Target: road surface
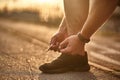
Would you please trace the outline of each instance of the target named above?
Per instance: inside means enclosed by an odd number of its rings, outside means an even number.
[[[74,80],[72,79],[77,80],[120,80],[119,76],[114,75],[112,72],[104,70],[99,69],[99,67],[93,66],[91,66],[91,68],[90,72],[83,72],[85,73],[77,72],[70,72],[62,74],[56,74],[52,75],[46,74],[42,74],[38,69],[39,66],[46,62],[49,62],[53,60],[59,56],[61,54],[52,51],[48,52],[46,52],[47,46],[48,48],[48,43],[52,34],[56,31],[56,29],[43,26],[17,22],[13,22],[5,20],[1,20],[0,23],[0,68],[0,80]],[[99,42],[101,42],[101,38],[99,37],[92,39],[91,43],[88,44],[86,48],[88,50],[89,56],[89,61],[102,66],[102,65],[107,69],[119,72],[120,68],[120,63],[119,65],[120,58],[119,60],[120,52],[120,41],[119,43],[120,39],[119,38],[115,38],[106,42],[105,43],[106,39],[109,39],[109,37],[103,39],[102,43]],[[96,43],[100,43],[99,45]],[[108,44],[111,43],[113,44]]]

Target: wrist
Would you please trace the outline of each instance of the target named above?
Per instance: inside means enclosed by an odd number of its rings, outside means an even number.
[[[80,33],[77,34],[77,35],[80,41],[84,43],[87,43],[91,40],[87,38],[86,38]]]
[[[58,30],[58,32],[63,34],[66,33],[67,33],[67,28],[65,27],[63,28]]]

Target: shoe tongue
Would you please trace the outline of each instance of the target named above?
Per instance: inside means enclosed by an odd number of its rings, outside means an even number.
[[[84,58],[88,55],[83,56],[79,55],[75,55],[65,54],[62,53],[60,57],[61,58],[66,58],[70,59],[68,58],[73,59],[77,59]]]
[[[81,56],[73,55],[65,54],[61,54],[61,55],[58,59],[62,60],[62,61],[70,63],[68,62],[76,62],[81,60],[83,58]]]

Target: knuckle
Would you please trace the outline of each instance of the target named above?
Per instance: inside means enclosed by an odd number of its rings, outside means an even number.
[[[63,45],[63,43],[60,43],[59,46],[62,47]]]
[[[68,53],[72,53],[72,50],[70,49],[67,50]]]

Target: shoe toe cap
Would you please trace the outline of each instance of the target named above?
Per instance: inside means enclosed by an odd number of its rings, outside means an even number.
[[[44,64],[40,66],[39,69],[39,70],[43,71],[48,69],[48,65],[46,64]]]

